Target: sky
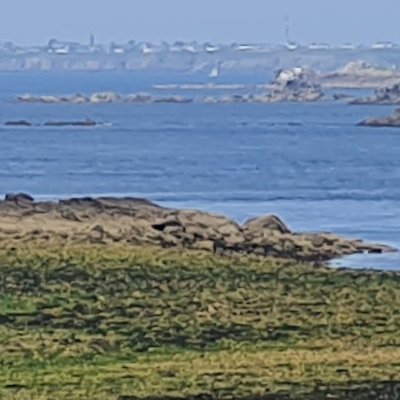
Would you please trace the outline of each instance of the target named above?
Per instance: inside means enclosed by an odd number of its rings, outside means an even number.
[[[301,43],[324,42],[335,44],[347,42],[368,44],[377,41],[389,41],[400,42],[400,0],[1,0],[0,25],[0,41],[13,41],[20,44],[42,44],[53,38],[86,42],[92,32],[99,42],[124,42],[128,40],[144,40],[153,42],[183,40],[207,41],[220,43],[247,42],[281,43],[285,41],[285,20],[289,19],[291,39]]]

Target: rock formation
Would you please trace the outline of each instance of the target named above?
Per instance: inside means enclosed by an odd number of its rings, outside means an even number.
[[[315,73],[309,70],[301,68],[296,68],[288,70],[283,70],[278,72],[274,81],[271,85],[264,85],[265,93],[232,94],[219,96],[213,96],[187,97],[176,95],[162,96],[158,96],[142,93],[124,95],[112,92],[106,92],[94,93],[90,96],[86,96],[79,94],[68,96],[45,96],[25,95],[17,96],[17,101],[23,103],[64,104],[85,104],[134,103],[142,104],[169,103],[185,104],[194,102],[201,103],[261,103],[284,102],[310,102],[322,100],[324,96],[320,86],[315,81]]]
[[[180,96],[155,96],[140,93],[136,94],[123,95],[112,92],[101,92],[95,93],[89,96],[86,96],[79,94],[68,96],[37,96],[28,94],[17,96],[17,101],[23,103],[61,104],[65,103],[70,104],[96,104],[119,103],[144,103],[142,104],[151,103],[188,103],[192,101],[192,99]]]
[[[321,100],[325,97],[320,85],[316,81],[316,74],[312,71],[308,69],[298,67],[292,69],[282,70],[277,73],[274,81],[272,84],[272,89],[268,96],[270,102],[312,102]]]
[[[375,92],[373,96],[355,99],[349,103],[351,104],[358,105],[400,105],[400,84],[395,84],[393,86],[375,90]]]
[[[5,125],[8,126],[32,126],[32,123],[28,121],[24,120],[16,120],[14,121],[9,121],[5,122]]]
[[[97,125],[96,121],[89,119],[85,119],[87,120],[77,121],[49,121],[44,123],[44,126],[53,127],[58,127],[73,126],[78,127],[76,126],[83,127],[93,127]]]
[[[322,74],[319,75],[319,81],[323,88],[343,88],[356,89],[381,88],[391,86],[400,81],[400,70],[392,68],[382,67],[371,65],[364,61],[360,60],[349,62],[343,67],[334,72]]]
[[[163,208],[147,200],[131,198],[80,198],[50,202],[46,201],[36,202],[29,195],[19,194],[8,194],[4,201],[0,201],[0,243],[57,243],[93,243],[104,244],[117,242],[135,245],[150,245],[198,250],[226,254],[252,254],[293,259],[301,261],[322,261],[345,255],[362,252],[384,252],[393,251],[391,247],[380,245],[371,245],[358,240],[349,240],[330,234],[307,234],[293,233],[277,216],[265,216],[250,220],[242,226],[227,217],[199,211]]]
[[[360,123],[359,125],[361,126],[380,127],[400,127],[400,109],[398,109],[392,114],[387,116],[379,117],[368,118]]]
[[[48,121],[42,124],[33,124],[32,122],[24,120],[18,121],[9,121],[5,122],[4,126],[15,127],[29,127],[35,125],[35,126],[54,127],[64,127],[68,126],[77,127],[94,127],[101,124],[91,119],[85,119],[87,120],[71,121]]]

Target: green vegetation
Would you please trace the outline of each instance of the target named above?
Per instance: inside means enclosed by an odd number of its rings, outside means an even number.
[[[200,253],[116,246],[115,247],[3,248],[0,252],[0,399],[127,399],[131,396],[144,397],[186,396],[208,394],[216,398],[239,398],[278,393],[312,393],[316,388],[330,390],[400,381],[400,275],[384,273],[337,271],[322,267],[296,264],[285,261],[251,258],[222,258]]]

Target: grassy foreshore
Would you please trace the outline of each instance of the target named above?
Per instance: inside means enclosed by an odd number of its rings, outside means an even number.
[[[17,248],[3,245],[0,256],[0,399],[112,399],[186,397],[209,394],[212,398],[239,399],[291,394],[293,398],[355,398],[373,390],[377,399],[380,392],[395,393],[400,374],[400,276],[393,273],[341,271],[278,260],[253,258],[223,258],[204,253],[170,251],[153,248],[121,246],[25,247],[19,244]]]

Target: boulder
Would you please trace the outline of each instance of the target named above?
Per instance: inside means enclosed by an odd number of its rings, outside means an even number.
[[[284,234],[290,234],[291,232],[285,223],[278,217],[274,215],[261,216],[263,217],[254,218],[248,221],[243,225],[243,229],[249,232],[258,233],[265,230],[271,231],[275,231]]]
[[[34,198],[31,196],[27,194],[23,193],[9,193],[5,195],[5,200],[3,200],[7,203],[16,205],[22,207],[26,206],[30,207],[33,206],[34,202]]]

